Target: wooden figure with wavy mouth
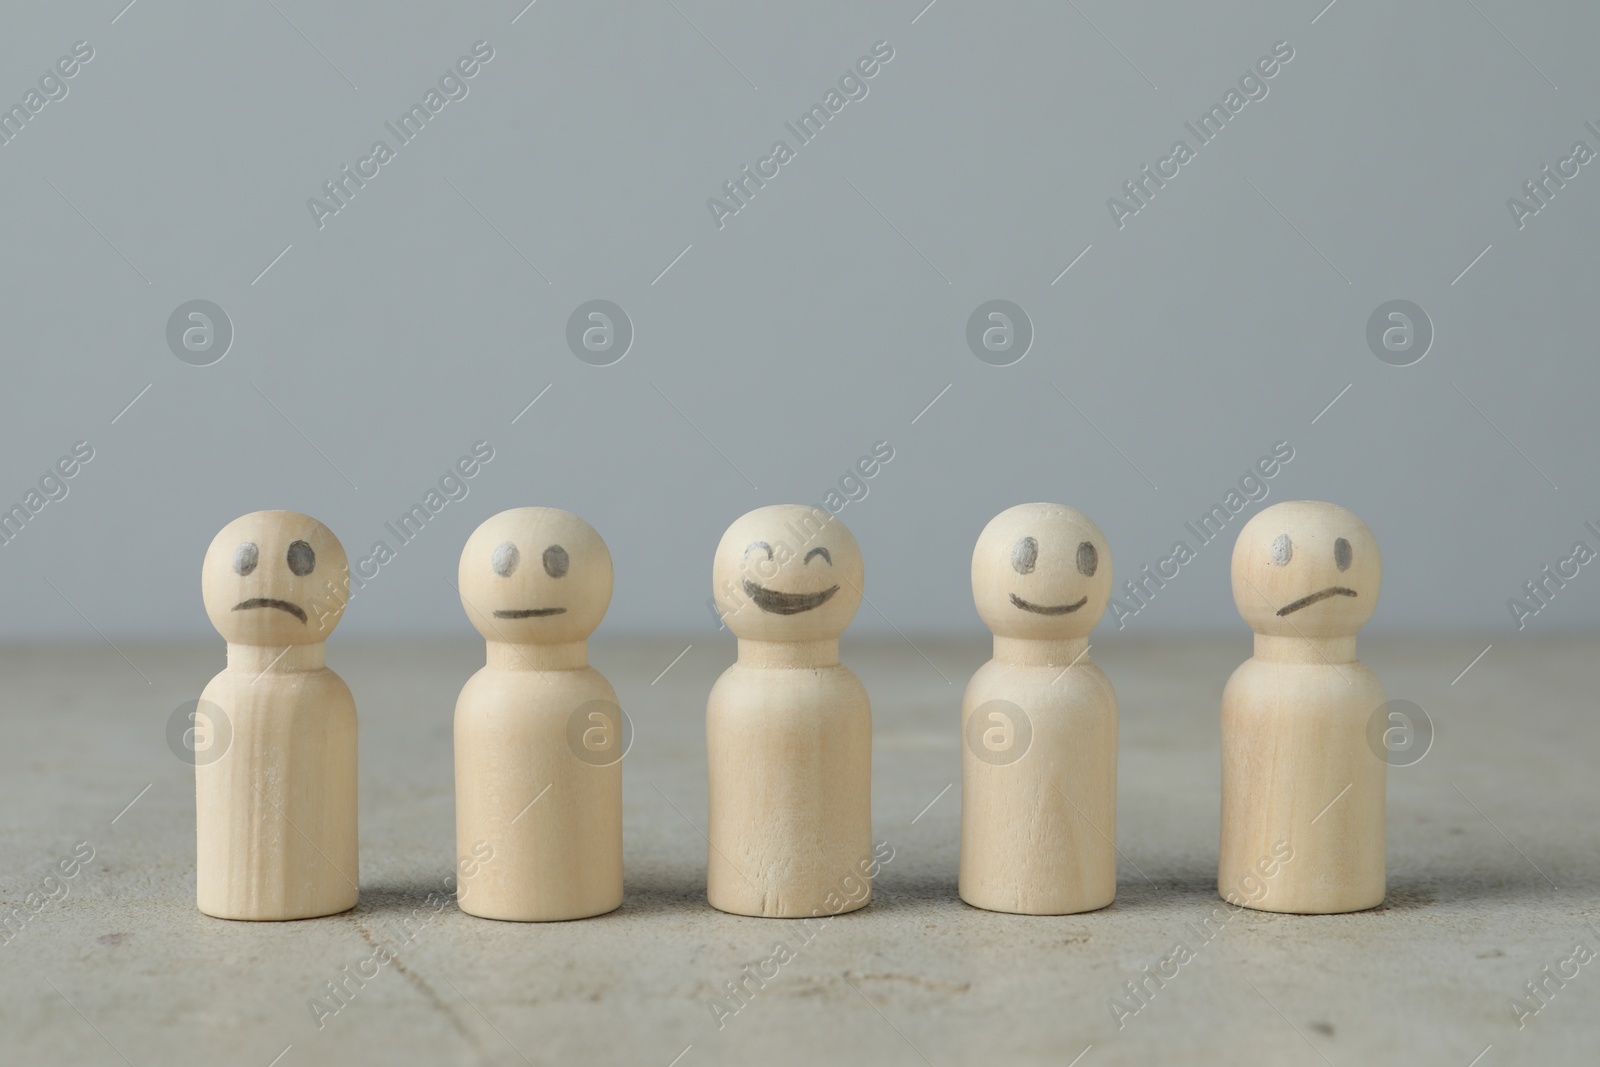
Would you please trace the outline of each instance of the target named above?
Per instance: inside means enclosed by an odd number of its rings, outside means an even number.
[[[1369,721],[1385,704],[1384,691],[1374,674],[1356,658],[1356,634],[1376,608],[1383,565],[1373,533],[1354,513],[1328,502],[1290,501],[1263,510],[1241,529],[1232,557],[1232,589],[1238,611],[1254,632],[1254,653],[1229,678],[1222,699],[1222,789],[1219,894],[1234,903],[1260,910],[1305,914],[1341,913],[1376,907],[1385,897],[1385,798],[1387,758],[1369,742]]]
[[[349,587],[347,556],[331,530],[308,516],[290,511],[259,511],[225,525],[208,548],[202,569],[202,594],[208,617],[227,642],[227,667],[207,685],[200,699],[220,748],[196,759],[197,898],[200,911],[222,919],[289,920],[334,914],[354,907],[358,897],[357,804],[357,715],[352,695],[340,677],[325,666],[325,641],[342,616]]]
[[[1107,607],[1112,587],[1112,561],[1105,536],[1088,516],[1063,504],[1033,503],[1014,506],[991,519],[977,540],[970,566],[976,609],[994,635],[994,656],[970,680],[962,706],[962,815],[959,892],[966,903],[989,910],[1034,915],[1070,914],[1103,908],[1114,901],[1116,886],[1115,817],[1118,725],[1116,696],[1108,679],[1089,658],[1087,638]]]
[[[866,905],[871,889],[871,717],[867,694],[855,674],[839,662],[838,641],[862,600],[863,562],[855,539],[842,523],[821,508],[777,504],[747,513],[728,527],[714,555],[713,580],[718,612],[738,639],[738,660],[714,684],[707,710],[709,789],[708,900],[718,910],[750,916],[797,917],[840,914]]]
[[[457,701],[454,728],[457,808],[458,904],[467,913],[491,919],[522,921],[572,920],[610,912],[622,904],[622,760],[626,746],[623,715],[611,684],[587,662],[587,641],[609,607],[613,585],[613,561],[599,533],[579,516],[553,508],[525,507],[501,512],[482,523],[469,538],[459,560],[459,592],[468,617],[487,643],[487,664],[469,679]]]

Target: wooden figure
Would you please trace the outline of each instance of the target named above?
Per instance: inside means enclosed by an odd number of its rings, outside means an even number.
[[[865,906],[871,892],[871,715],[867,694],[854,673],[839,663],[838,640],[862,600],[863,562],[855,539],[843,523],[819,507],[776,505],[753,510],[736,520],[722,536],[713,561],[714,594],[719,615],[738,639],[738,660],[715,683],[706,709],[709,786],[708,900],[718,910],[748,916],[791,917],[838,914]]]
[[[340,677],[325,666],[325,641],[341,617],[349,595],[348,558],[330,529],[306,515],[287,511],[257,511],[225,525],[209,546],[202,569],[202,594],[208,617],[227,642],[227,667],[204,688],[200,708],[223,722],[210,724],[229,746],[214,758],[196,760],[197,898],[200,911],[222,919],[289,920],[334,914],[354,907],[358,897],[357,799],[357,715],[352,695]]]
[[[959,893],[966,903],[988,910],[1035,915],[1071,914],[1099,909],[1113,902],[1116,890],[1115,814],[1118,726],[1117,700],[1109,680],[1089,658],[1087,638],[1107,606],[1112,590],[1112,560],[1104,534],[1086,515],[1062,504],[1034,503],[1011,507],[990,521],[977,539],[970,568],[976,609],[994,635],[994,655],[971,679],[962,705],[962,814]]]
[[[1385,818],[1386,758],[1368,744],[1368,719],[1386,703],[1383,689],[1373,673],[1356,658],[1356,634],[1376,607],[1382,577],[1382,561],[1372,531],[1352,512],[1331,503],[1292,501],[1264,509],[1241,529],[1232,557],[1232,590],[1237,609],[1255,633],[1253,654],[1229,678],[1222,700],[1222,790],[1219,894],[1234,903],[1261,910],[1305,914],[1350,912],[1378,906],[1385,896]]]
[[[613,590],[613,567],[608,548],[595,529],[574,514],[552,508],[526,507],[501,512],[482,523],[469,537],[459,561],[459,591],[466,614],[487,643],[486,664],[465,684],[457,703],[454,723],[458,869],[463,872],[457,899],[463,911],[486,918],[519,921],[572,920],[610,912],[622,904],[622,758],[625,752],[623,716],[612,686],[587,662],[587,640],[605,616]]]

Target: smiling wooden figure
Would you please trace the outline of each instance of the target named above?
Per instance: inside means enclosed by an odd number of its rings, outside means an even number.
[[[977,539],[970,568],[976,609],[994,635],[994,655],[971,679],[963,700],[962,811],[959,893],[968,904],[989,910],[1024,914],[1057,915],[1095,910],[1113,903],[1116,888],[1115,817],[1118,723],[1116,697],[1109,681],[1087,655],[1087,638],[1107,607],[1112,587],[1112,559],[1103,533],[1085,514],[1060,504],[1035,503],[1013,506],[990,521]]]
[[[1232,589],[1238,611],[1254,632],[1254,653],[1229,678],[1222,700],[1222,791],[1219,893],[1231,902],[1260,910],[1305,914],[1340,913],[1376,907],[1385,896],[1385,756],[1369,744],[1369,719],[1386,703],[1383,689],[1371,671],[1356,658],[1356,633],[1374,612],[1381,582],[1382,562],[1372,531],[1352,512],[1331,503],[1292,501],[1264,509],[1241,529],[1232,557]]]
[[[738,638],[738,660],[714,684],[707,710],[709,789],[708,900],[718,910],[750,916],[791,917],[838,914],[865,906],[871,891],[871,717],[868,696],[856,676],[839,662],[838,640],[862,601],[863,562],[855,539],[842,523],[821,508],[777,504],[749,512],[729,526],[717,548],[712,569],[718,615]]]
[[[457,812],[458,902],[463,911],[485,918],[520,921],[572,920],[610,912],[622,904],[622,759],[626,750],[625,720],[610,683],[587,662],[587,639],[602,621],[613,591],[613,565],[608,549],[596,530],[574,514],[551,508],[527,507],[500,512],[480,525],[468,539],[459,562],[459,592],[468,617],[487,643],[487,663],[466,683],[457,702],[454,728]]]
[[[340,677],[325,666],[325,643],[348,601],[349,576],[345,551],[329,529],[306,515],[285,511],[261,511],[243,516],[226,525],[209,546],[202,568],[202,594],[208,617],[227,642],[227,667],[204,688],[200,707],[206,711],[219,748],[196,758],[197,900],[200,911],[223,919],[286,920],[334,914],[355,906],[358,895],[357,810],[357,715],[352,695]]]

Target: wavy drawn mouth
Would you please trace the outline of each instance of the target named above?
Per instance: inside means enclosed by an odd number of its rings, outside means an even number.
[[[744,592],[762,611],[782,615],[794,615],[819,607],[834,595],[839,589],[838,584],[816,593],[789,593],[768,589],[745,578],[743,585]]]
[[[274,608],[290,614],[299,619],[304,625],[307,621],[306,612],[298,606],[288,601],[268,598],[251,598],[237,604],[232,610],[236,611],[260,608]]]
[[[1010,594],[1010,602],[1019,609],[1038,614],[1050,616],[1067,614],[1075,611],[1082,607],[1087,601],[1086,595],[1075,603],[1060,605],[1037,605],[1023,599],[1014,594]]]
[[[567,610],[563,607],[551,607],[549,608],[515,609],[500,609],[493,612],[494,617],[504,619],[518,619],[546,617],[563,613]]]
[[[1354,597],[1358,595],[1356,591],[1345,587],[1329,587],[1299,599],[1278,610],[1276,614],[1281,617],[1289,614],[1333,596],[1345,596]]]

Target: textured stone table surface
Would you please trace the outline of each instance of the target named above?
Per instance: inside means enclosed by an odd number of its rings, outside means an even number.
[[[725,916],[705,904],[705,696],[734,653],[728,635],[703,636],[662,676],[688,641],[594,641],[590,659],[613,680],[637,733],[625,765],[626,902],[612,915],[574,923],[514,925],[468,918],[441,890],[453,864],[452,711],[458,688],[482,660],[481,643],[330,643],[330,663],[354,689],[361,715],[361,905],[345,916],[287,924],[227,923],[194,908],[194,773],[167,750],[167,716],[222,666],[220,643],[3,649],[5,736],[0,748],[0,901],[26,917],[0,946],[0,1062],[58,1064],[607,1063],[691,1067],[704,1063],[1055,1064],[1592,1064],[1600,1045],[1600,962],[1570,963],[1577,946],[1600,951],[1600,685],[1595,639],[1504,637],[1453,683],[1491,638],[1363,638],[1362,653],[1395,699],[1411,700],[1431,716],[1437,738],[1421,762],[1389,772],[1388,901],[1373,913],[1301,918],[1229,909],[1214,896],[1219,798],[1218,699],[1227,674],[1250,652],[1248,636],[1160,641],[1101,632],[1091,654],[1113,679],[1121,701],[1118,900],[1100,913],[1054,918],[995,915],[963,906],[956,894],[960,797],[957,713],[964,682],[988,654],[983,641],[845,642],[845,659],[862,677],[875,705],[874,833],[893,849],[869,907],[820,926]],[[787,962],[734,1013],[710,1005],[782,944]],[[1123,986],[1148,968],[1172,975],[1135,1001]],[[340,1002],[327,999],[326,984],[377,967]],[[382,945],[394,962],[370,965]],[[1184,963],[1163,964],[1184,942]]]

